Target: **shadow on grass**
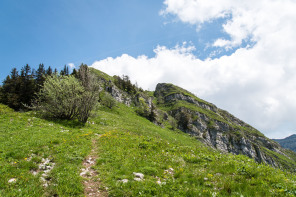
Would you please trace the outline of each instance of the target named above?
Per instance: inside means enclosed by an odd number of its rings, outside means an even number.
[[[79,129],[84,127],[85,125],[85,123],[80,122],[77,120],[68,120],[52,119],[48,119],[51,121],[57,124],[59,124],[65,127],[72,128],[77,128]]]
[[[56,118],[40,116],[39,118],[46,120],[55,124],[57,124],[61,125],[65,127],[71,128],[75,129],[73,128],[79,129],[85,127],[85,124],[87,123],[83,123],[77,120],[78,119],[74,120],[60,119]]]

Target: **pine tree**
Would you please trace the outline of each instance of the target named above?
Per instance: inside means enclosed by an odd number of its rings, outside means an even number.
[[[36,91],[39,91],[42,86],[43,86],[45,79],[46,72],[43,64],[39,64],[39,67],[36,72],[36,81],[35,79],[36,87]]]
[[[19,76],[18,72],[16,68],[13,68],[11,72],[11,77],[9,77],[13,80],[16,80]]]
[[[20,88],[21,86],[19,97],[20,95],[20,108],[23,108],[23,104],[28,105],[30,105],[32,99],[33,99],[36,88],[35,82],[34,81],[34,77],[32,74],[32,72],[30,67],[28,64],[21,69],[20,84]]]
[[[49,66],[47,70],[46,71],[46,75],[52,75],[53,72],[51,67]]]
[[[78,73],[76,69],[74,68],[71,74],[73,76],[77,78],[78,77]]]
[[[53,70],[49,67],[46,71],[43,64],[40,64],[37,71],[31,69],[31,68],[27,63],[21,70],[20,76],[16,68],[12,68],[11,74],[6,77],[0,90],[0,102],[7,105],[15,110],[26,109],[25,105],[30,107],[32,99],[35,97],[35,93],[39,92],[40,89],[44,83],[46,75],[51,75]],[[57,72],[56,68],[55,70],[56,74]]]
[[[13,68],[9,77],[9,74],[3,82],[2,91],[2,97],[1,102],[16,110],[19,110],[21,106],[20,101],[20,81],[20,77],[16,68]]]
[[[65,76],[69,76],[69,68],[66,64],[63,69],[62,71],[61,69],[60,75]]]

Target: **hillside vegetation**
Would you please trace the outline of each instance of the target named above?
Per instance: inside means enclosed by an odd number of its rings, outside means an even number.
[[[147,120],[138,116],[131,108],[120,104],[112,110],[102,107],[98,110],[99,116],[93,119],[94,124],[88,124],[84,126],[72,121],[48,121],[35,117],[34,113],[16,113],[1,104],[1,120],[0,151],[1,177],[0,196],[52,196],[56,194],[60,196],[83,196],[83,179],[79,176],[82,166],[82,162],[91,149],[91,139],[96,139],[99,152],[95,168],[102,183],[102,191],[107,187],[110,196],[210,196],[214,195],[221,196],[233,195],[238,196],[272,196],[293,195],[296,191],[294,175],[271,167],[264,164],[259,164],[245,156],[236,156],[229,154],[222,154],[207,147],[193,138],[185,134],[156,126]],[[46,178],[49,186],[45,187],[41,178],[43,172],[37,167],[46,158],[51,159],[49,164],[54,166]],[[144,181],[134,181],[133,171],[145,174]],[[122,179],[127,179],[128,183],[121,183]],[[14,178],[15,182],[9,183]],[[37,175],[32,174],[35,170]],[[96,136],[103,133],[101,137]]]
[[[92,150],[96,149],[97,159],[94,168],[98,174],[93,179],[99,182],[101,192],[107,192],[109,196],[253,196],[296,196],[295,174],[289,170],[276,168],[263,162],[259,163],[250,157],[243,155],[237,155],[220,151],[217,147],[210,145],[205,142],[206,137],[201,139],[192,132],[193,115],[188,116],[188,120],[174,114],[181,107],[185,113],[194,110],[210,117],[207,131],[217,128],[218,123],[232,119],[231,115],[200,99],[186,91],[184,95],[194,99],[198,102],[211,107],[207,110],[176,99],[172,100],[169,92],[158,96],[156,92],[143,91],[135,85],[131,85],[128,77],[121,80],[117,77],[111,77],[99,71],[94,70],[102,88],[100,94],[100,105],[95,109],[96,115],[89,118],[86,124],[73,120],[44,119],[38,113],[31,111],[23,113],[14,111],[5,105],[0,104],[0,196],[84,196],[84,178],[80,176],[83,168],[82,164]],[[294,164],[292,159],[271,150],[267,147],[265,151],[270,153],[273,159],[275,154],[282,163],[287,162],[287,169]],[[246,133],[237,134],[237,138],[252,135],[264,137],[259,131],[253,130],[250,126],[240,124]],[[142,173],[144,177],[136,177],[134,173]],[[242,131],[233,126],[235,132]],[[210,109],[217,109],[218,115]]]

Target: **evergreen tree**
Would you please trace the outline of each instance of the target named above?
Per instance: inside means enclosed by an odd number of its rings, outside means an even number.
[[[36,81],[35,79],[36,87],[36,91],[39,91],[42,86],[43,86],[45,79],[46,71],[43,64],[39,64],[39,67],[36,72]]]
[[[39,92],[40,88],[44,85],[45,77],[46,75],[50,76],[53,72],[50,66],[46,71],[43,64],[40,64],[37,71],[31,69],[31,67],[27,64],[21,69],[21,73],[19,74],[16,68],[12,68],[11,74],[6,77],[0,90],[0,102],[7,105],[12,108],[16,110],[25,109],[25,106],[30,106],[32,100],[35,96],[35,93]],[[56,68],[55,70],[56,74],[57,72]]]
[[[62,71],[61,69],[60,75],[65,76],[69,76],[70,72],[69,74],[69,68],[66,64],[63,69]]]
[[[21,101],[20,105],[26,104],[24,105],[30,105],[32,99],[33,99],[36,87],[34,80],[34,76],[32,74],[30,66],[28,64],[21,69],[20,84],[21,89],[20,90],[20,95],[19,93],[21,100],[19,101]],[[22,106],[19,107],[22,108]]]
[[[60,76],[65,76],[64,70],[61,70],[60,72]]]
[[[72,76],[77,77],[78,77],[78,73],[76,69],[74,68],[71,74]]]
[[[46,75],[52,75],[53,72],[51,67],[49,66],[47,70],[46,71]]]
[[[19,76],[18,72],[16,68],[13,68],[11,72],[11,78],[10,76],[11,80],[16,80]]]
[[[133,85],[130,80],[128,76],[127,75],[123,75],[122,78],[118,76],[114,76],[114,82],[116,86],[120,89],[125,91],[130,94],[133,95],[137,93],[137,89],[136,85]]]
[[[2,91],[2,95],[1,102],[16,110],[19,110],[21,106],[20,99],[21,99],[20,94],[20,77],[16,68],[13,68],[9,77],[9,74],[3,82]]]

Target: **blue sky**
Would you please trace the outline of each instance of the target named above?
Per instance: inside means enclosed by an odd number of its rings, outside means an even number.
[[[294,133],[296,126],[296,106],[295,102],[296,94],[296,61],[295,57],[296,45],[295,33],[296,29],[296,2],[292,0],[264,0],[260,1],[252,0],[248,1],[240,0],[153,0],[149,1],[131,0],[41,0],[1,0],[0,5],[0,51],[1,67],[0,78],[2,82],[14,66],[19,69],[27,64],[36,69],[41,62],[46,66],[61,69],[65,64],[79,66],[82,62],[112,75],[126,74],[145,89],[153,90],[158,82],[168,82],[173,83],[191,91],[198,96],[215,104],[219,107],[227,110],[258,129],[268,136],[280,138]]]
[[[150,57],[154,55],[153,51],[158,45],[172,47],[179,43],[190,42],[198,49],[195,54],[202,58],[206,58],[210,52],[209,48],[205,50],[206,45],[222,35],[222,28],[216,23],[223,23],[221,19],[210,22],[202,27],[197,36],[196,26],[180,22],[173,16],[162,16],[158,13],[165,7],[162,1],[116,0],[117,1],[99,0],[89,0],[85,1],[75,0],[47,0],[43,1],[31,0],[21,1],[23,0],[5,0],[0,2],[0,23],[1,27],[0,38],[1,80],[9,73],[12,67],[20,68],[27,63],[36,69],[39,63],[43,63],[47,66],[62,68],[65,64],[72,63],[76,65],[83,63],[90,64],[99,59],[103,59],[107,57],[115,57],[120,55],[126,53],[132,56],[146,55]]]

